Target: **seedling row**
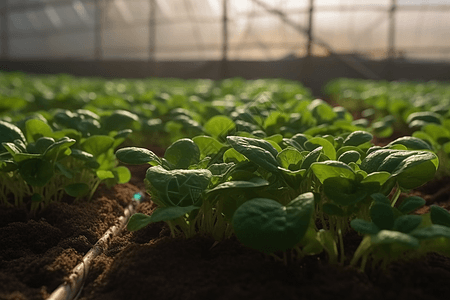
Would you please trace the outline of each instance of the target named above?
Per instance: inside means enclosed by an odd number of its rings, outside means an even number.
[[[2,74],[2,98],[22,100],[5,100],[0,125],[0,168],[2,201],[4,206],[26,206],[32,214],[68,195],[79,201],[89,201],[99,184],[113,185],[128,182],[131,176],[126,164],[144,164],[149,166],[144,181],[157,209],[150,215],[134,214],[128,224],[129,231],[139,230],[151,223],[163,221],[169,226],[172,236],[182,235],[188,238],[204,233],[219,241],[235,236],[241,243],[287,264],[311,255],[325,254],[330,263],[347,263],[365,270],[369,261],[373,267],[386,267],[390,262],[435,252],[450,257],[450,212],[440,207],[432,205],[428,214],[418,215],[413,213],[427,203],[419,196],[404,196],[436,177],[448,173],[447,157],[450,139],[442,94],[436,93],[435,105],[430,101],[422,105],[402,99],[397,102],[386,100],[384,108],[368,98],[350,101],[358,92],[349,92],[350,81],[330,83],[328,89],[342,106],[332,106],[323,100],[315,99],[300,83],[278,80],[249,81],[233,79],[216,82],[205,80],[188,81],[75,79],[68,76],[37,77],[20,74]],[[355,253],[346,253],[345,236],[355,231],[363,238]],[[393,139],[385,145],[374,145],[374,138],[389,137],[403,128],[410,130],[412,134]],[[146,145],[157,145],[167,147],[163,156],[159,156]],[[354,119],[355,108],[364,108],[361,119]],[[423,88],[431,93],[436,89]]]

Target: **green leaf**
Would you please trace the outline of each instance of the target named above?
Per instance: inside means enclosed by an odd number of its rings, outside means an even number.
[[[450,227],[439,225],[432,225],[432,226],[421,228],[416,229],[410,233],[410,235],[416,238],[421,240],[438,238],[443,237],[449,239],[450,239]]]
[[[278,154],[276,158],[279,163],[283,168],[288,169],[294,171],[300,169],[300,166],[303,159],[303,156],[299,151],[292,147],[287,147],[279,153]]]
[[[47,148],[43,154],[45,158],[50,159],[52,160],[58,158],[56,157],[61,157],[61,152],[65,155],[70,155],[72,150],[68,149],[77,142],[76,141],[76,140],[66,137],[64,137],[52,144]],[[67,153],[64,151],[68,151]]]
[[[432,150],[430,145],[426,142],[423,140],[416,137],[409,136],[405,136],[397,139],[388,144],[387,147],[389,147],[393,145],[400,144],[405,146],[410,150]]]
[[[243,189],[245,190],[255,188],[259,188],[270,185],[269,184],[269,182],[259,177],[255,177],[247,181],[229,181],[222,183],[218,185],[214,188],[208,191],[208,193],[217,192],[217,191],[236,190]]]
[[[223,156],[223,161],[226,163],[233,162],[237,164],[237,163],[242,162],[247,160],[247,158],[243,155],[239,153],[239,152],[232,148],[231,148],[226,151],[225,152]]]
[[[74,183],[76,184],[71,184],[65,187],[64,189],[67,194],[73,197],[81,197],[86,195],[89,193],[90,189],[88,185],[84,183]]]
[[[393,228],[395,219],[393,210],[392,209],[390,205],[383,203],[379,202],[375,202],[371,207],[370,210],[370,214],[372,222],[379,228],[383,230],[384,229],[389,230]]]
[[[319,158],[323,151],[323,147],[319,147],[315,149],[308,154],[307,154],[302,163],[301,168],[302,169],[304,169],[308,170],[311,166],[313,163],[317,162]]]
[[[163,221],[168,221],[176,219],[199,208],[198,206],[188,206],[184,207],[167,207],[157,208],[151,216],[146,215],[141,213],[137,213],[132,215],[127,225],[127,229],[130,231],[135,231],[140,229],[148,225],[148,224]]]
[[[101,180],[110,179],[114,179],[115,177],[112,171],[106,170],[97,170],[96,173],[97,177]]]
[[[199,148],[192,140],[187,138],[182,139],[178,140],[168,147],[165,152],[164,157],[168,162],[172,164],[178,169],[185,169],[189,168],[189,166],[193,164],[197,164],[200,160],[200,152]]]
[[[113,171],[114,174],[117,179],[117,182],[120,184],[128,183],[131,178],[131,174],[128,168],[123,166],[119,166],[114,168]]]
[[[124,110],[116,110],[110,115],[104,118],[103,122],[102,123],[104,130],[108,131],[119,130],[132,127],[132,124],[139,121],[139,117],[136,115],[128,111]]]
[[[372,134],[369,133],[364,131],[355,131],[353,132],[347,136],[343,143],[343,146],[358,146],[367,142],[369,142],[371,141],[373,137]]]
[[[416,188],[422,185],[433,178],[436,172],[437,168],[437,156],[430,152],[422,152],[418,154],[410,156],[403,160],[397,167],[392,174],[393,177],[397,177],[398,184],[405,189],[411,189]]]
[[[390,201],[388,197],[381,193],[374,193],[370,195],[371,197],[375,202],[382,203],[389,205],[391,205]]]
[[[339,216],[344,216],[345,214],[343,210],[338,206],[332,203],[325,203],[323,206],[323,211],[325,214]]]
[[[376,234],[381,230],[373,223],[365,220],[359,219],[355,219],[350,222],[351,227],[356,231],[362,234],[367,235],[365,234],[372,235]]]
[[[263,139],[250,138],[246,137],[234,136],[228,136],[227,139],[231,146],[239,152],[242,153],[241,150],[245,150],[246,147],[253,146],[259,147],[269,152],[274,157],[278,156],[278,151],[274,148],[270,142]]]
[[[393,230],[400,231],[398,232],[408,233],[415,229],[420,225],[422,221],[422,217],[417,215],[402,215],[404,216],[399,216],[395,221],[393,228]]]
[[[243,244],[247,246],[265,253],[271,253],[277,251],[283,251],[291,248],[301,241],[307,231],[314,209],[314,197],[312,193],[305,193],[292,200],[286,207],[273,200],[264,198],[256,198],[248,201],[241,205],[233,215],[232,222],[235,233],[237,237]]]
[[[208,120],[204,126],[204,129],[207,133],[216,138],[223,137],[225,137],[230,131],[234,130],[236,126],[234,122],[229,118],[223,115],[217,115]]]
[[[336,161],[327,161],[323,162],[316,162],[311,165],[312,170],[316,176],[322,184],[327,178],[334,177],[341,177],[353,180],[355,179],[355,174],[351,167],[344,163]]]
[[[330,177],[324,180],[323,185],[324,191],[326,196],[337,204],[346,206],[349,205],[354,204],[365,199],[368,194],[363,186],[358,186],[354,181],[347,178],[339,177]]]
[[[396,231],[386,230],[380,230],[376,235],[372,235],[371,238],[371,242],[373,245],[386,244],[398,244],[412,248],[418,248],[420,245],[418,240],[414,237],[407,234]]]
[[[241,137],[235,136],[228,136],[227,139],[231,146],[237,151],[246,157],[251,161],[270,172],[275,173],[279,173],[278,167],[279,165],[272,152],[275,153],[275,157],[278,153],[274,147],[267,141]],[[268,151],[267,149],[271,149],[273,151]]]
[[[223,144],[214,138],[207,136],[197,136],[192,139],[193,141],[198,147],[200,151],[200,159],[203,159],[204,157],[209,156],[213,154],[219,153],[222,148],[223,148],[227,146]]]
[[[352,150],[350,151],[344,152],[343,154],[339,156],[338,161],[340,161],[346,164],[348,164],[351,162],[355,162],[355,163],[359,160],[361,156],[359,152],[357,151]]]
[[[416,196],[412,196],[404,199],[398,208],[403,214],[408,214],[412,212],[425,205],[427,203],[426,202],[423,198]]]
[[[450,228],[450,212],[449,212],[445,209],[436,205],[432,205],[430,208],[431,219],[433,224],[445,226]]]
[[[46,185],[50,180],[53,176],[54,172],[53,169],[53,165],[49,161],[38,158],[32,158],[19,162],[19,172],[23,179],[29,184],[33,186],[37,186],[41,187]]]
[[[186,170],[180,169],[167,171],[159,165],[148,169],[146,175],[147,180],[150,182],[153,195],[157,197],[159,201],[163,202],[167,206],[178,206],[201,205],[202,199],[202,194],[208,186],[212,175],[210,171],[205,169],[191,170]]]
[[[89,153],[90,153],[96,157],[104,153],[109,150],[113,145],[115,140],[111,137],[102,135],[93,135],[95,136],[88,137],[82,144],[83,150],[88,152]]]
[[[162,164],[161,160],[156,154],[149,150],[144,148],[131,147],[127,147],[118,150],[115,155],[116,155],[117,159],[124,163],[129,164],[150,164],[154,166]]]
[[[381,186],[389,179],[390,175],[388,172],[374,172],[372,173],[367,175],[361,182],[361,183],[378,182],[380,185]]]
[[[336,151],[332,143],[331,143],[327,140],[324,138],[319,137],[315,137],[310,139],[303,145],[308,149],[310,149],[311,148],[306,145],[312,144],[313,145],[318,145],[323,147],[323,152],[329,159],[334,160],[336,159]]]
[[[52,135],[53,131],[49,125],[43,121],[38,119],[29,119],[31,120],[27,120],[25,124],[26,128],[26,136],[28,141],[31,142],[37,141],[39,138],[44,137],[48,137]]]

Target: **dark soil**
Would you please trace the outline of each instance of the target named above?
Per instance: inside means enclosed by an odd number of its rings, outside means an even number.
[[[187,240],[181,237],[171,238],[169,229],[162,223],[154,223],[137,232],[125,231],[113,240],[108,250],[97,258],[89,274],[79,300],[151,299],[156,300],[172,299],[349,299],[447,299],[450,292],[450,258],[431,253],[419,259],[393,264],[385,271],[376,268],[363,273],[354,268],[328,264],[325,255],[309,257],[300,262],[293,262],[286,266],[270,257],[242,246],[234,238],[217,243],[207,236],[200,236]],[[50,206],[36,217],[29,220],[24,210],[0,208],[0,299],[44,299],[60,284],[82,257],[123,211],[123,207],[128,203],[134,193],[143,189],[142,179],[148,166],[130,167],[134,176],[129,184],[116,186],[111,191],[103,186],[90,202],[71,203],[70,199]],[[450,195],[443,191],[434,203],[430,200],[442,189],[446,191],[448,178],[440,181],[434,181],[415,191],[432,203],[448,207]],[[361,239],[357,234],[348,234],[345,239],[347,257],[351,257]],[[138,207],[139,212],[151,214],[155,206],[149,200]]]

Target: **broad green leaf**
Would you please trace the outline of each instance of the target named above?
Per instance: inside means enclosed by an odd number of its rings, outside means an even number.
[[[42,137],[38,139],[37,140],[34,144],[34,150],[37,152],[33,152],[39,154],[44,154],[49,146],[55,143],[55,141],[53,138],[47,137]],[[31,145],[30,143],[29,146]]]
[[[69,155],[72,153],[70,149],[69,148],[76,143],[76,140],[66,137],[64,137],[52,144],[47,148],[43,154],[47,159],[56,159],[58,156],[61,157],[61,152],[65,155]],[[65,151],[69,151],[66,154]]]
[[[112,112],[112,114],[104,118],[102,122],[102,126],[105,130],[109,131],[118,130],[123,130],[123,129],[132,127],[132,124],[139,121],[139,117],[137,115],[125,110],[117,110]]]
[[[427,203],[426,202],[423,198],[416,196],[412,196],[404,199],[398,208],[403,214],[408,214],[412,212],[425,205]]]
[[[50,180],[52,178],[54,173],[53,166],[49,161],[38,158],[32,158],[19,162],[19,172],[22,177],[26,182],[32,186],[37,186],[42,187],[46,185]]]
[[[193,164],[197,164],[200,160],[200,152],[199,148],[192,140],[187,138],[182,139],[178,140],[168,147],[164,154],[164,158],[178,169],[185,169],[189,168],[189,166]]]
[[[235,123],[229,118],[223,115],[217,115],[208,120],[204,126],[204,130],[209,134],[215,138],[224,137],[231,131],[236,127]]]
[[[115,177],[113,172],[108,170],[97,170],[96,173],[97,177],[101,180],[112,179],[116,178]]]
[[[328,158],[332,160],[336,160],[336,151],[333,145],[329,141],[324,138],[319,137],[315,137],[310,139],[303,145],[308,149],[310,148],[306,145],[312,144],[313,145],[318,145],[323,147],[323,152]]]
[[[343,143],[343,146],[358,146],[367,142],[369,142],[371,141],[373,137],[372,134],[369,133],[364,131],[355,131],[353,132],[347,136]]]
[[[76,184],[71,184],[65,187],[64,189],[67,194],[73,197],[81,197],[86,195],[89,193],[90,189],[88,185],[84,183],[74,183]]]
[[[344,216],[345,214],[343,210],[338,206],[332,203],[325,203],[322,208],[324,213],[330,215],[340,216]]]
[[[197,136],[192,139],[194,142],[198,147],[200,151],[200,159],[202,159],[207,156],[209,156],[213,154],[219,153],[222,148],[226,147],[227,146],[223,144],[214,138],[207,136]]]
[[[191,170],[186,170],[180,169],[167,171],[159,165],[148,169],[146,175],[147,180],[150,181],[152,192],[156,192],[155,196],[167,206],[178,206],[201,205],[202,199],[201,195],[208,186],[212,175],[210,171],[205,169]]]
[[[393,210],[389,204],[387,204],[379,202],[375,202],[371,207],[370,210],[370,214],[372,222],[379,228],[383,230],[384,229],[389,230],[393,228],[395,219]]]
[[[302,148],[304,144],[309,139],[313,137],[311,136],[306,135],[299,133],[297,134],[295,134],[291,139],[298,143]]]
[[[131,178],[131,174],[128,168],[123,166],[118,166],[113,169],[113,173],[115,174],[117,178],[117,182],[120,184],[127,183]]]
[[[304,157],[303,156],[299,151],[292,147],[287,147],[279,153],[278,154],[276,158],[277,160],[283,168],[288,169],[294,171],[300,169],[300,166]]]
[[[370,195],[370,196],[375,202],[382,203],[389,205],[391,205],[391,203],[388,197],[385,195],[381,193],[374,193]]]
[[[404,233],[409,233],[420,225],[422,221],[422,217],[417,215],[403,215],[395,219],[395,224],[394,222],[393,230],[398,231]]]
[[[328,198],[332,200],[337,204],[345,206],[353,204],[363,200],[368,196],[368,192],[364,188],[363,186],[357,185],[354,181],[347,178],[341,177],[329,177],[323,181],[323,186],[325,194]]]
[[[418,248],[419,246],[419,241],[414,237],[410,235],[396,231],[386,230],[381,230],[376,234],[371,236],[371,243],[375,245],[384,244],[398,244],[412,248]]]
[[[430,123],[441,124],[441,117],[439,114],[431,112],[427,112],[423,111],[424,112],[418,112],[412,113],[407,117],[406,122],[408,124],[418,120],[423,121],[426,123]]]
[[[222,183],[218,185],[214,188],[206,192],[210,193],[220,191],[231,190],[246,189],[244,190],[255,188],[259,188],[270,185],[269,184],[269,182],[259,177],[255,177],[247,181],[229,181]]]
[[[314,209],[314,197],[312,193],[305,193],[292,200],[286,207],[273,200],[262,198],[256,198],[248,201],[241,205],[233,215],[232,222],[235,233],[237,237],[243,244],[247,246],[265,253],[271,253],[277,251],[283,251],[291,248],[301,241],[307,231]]]
[[[82,147],[84,151],[90,153],[96,157],[104,153],[109,150],[113,146],[114,142],[114,139],[108,136],[100,135],[96,135],[89,137],[82,143]]]
[[[274,157],[278,156],[278,151],[273,147],[271,143],[263,139],[249,138],[245,137],[233,136],[228,136],[227,139],[231,146],[239,152],[245,155],[245,154],[241,152],[246,150],[244,149],[250,146],[254,146],[259,147],[269,152]]]
[[[437,157],[433,153],[429,152],[422,152],[418,154],[410,156],[403,160],[394,171],[392,174],[392,176],[397,178],[398,183],[402,188],[407,189],[412,189],[422,185],[433,178],[436,172],[437,168]]]
[[[115,154],[118,160],[127,164],[143,164],[160,165],[162,164],[161,160],[156,154],[149,150],[144,148],[131,147],[127,147],[118,150]]]
[[[276,153],[275,157],[278,153],[269,142],[262,140],[233,136],[226,137],[227,138],[231,146],[240,153],[246,157],[251,161],[270,172],[275,173],[279,173],[278,167],[279,165],[272,152]],[[265,149],[271,149],[273,150],[271,152]]]
[[[31,142],[37,141],[39,138],[44,137],[48,137],[52,135],[53,131],[49,125],[43,121],[38,119],[31,119],[27,121],[26,120],[25,126],[26,124],[26,136],[28,141]]]
[[[372,235],[376,234],[381,230],[372,222],[367,221],[365,220],[359,219],[355,219],[350,222],[351,227],[356,231],[362,234],[367,235],[365,234]]]
[[[445,226],[450,228],[450,212],[449,212],[445,209],[436,205],[432,205],[430,208],[431,219],[433,224]]]
[[[410,150],[432,150],[429,144],[423,140],[419,138],[410,136],[405,136],[397,139],[391,142],[386,146],[389,147],[393,145],[400,144],[405,146]]]
[[[151,216],[146,215],[141,213],[137,213],[132,215],[127,225],[127,230],[132,231],[136,231],[148,225],[148,224],[163,221],[168,221],[176,219],[199,208],[198,206],[187,206],[185,207],[164,207],[156,209]]]
[[[231,148],[224,152],[223,159],[223,161],[226,163],[232,162],[237,163],[247,160],[247,158],[243,155],[239,153],[239,152],[232,148]]]
[[[351,167],[344,163],[336,161],[327,161],[323,162],[316,162],[311,165],[312,170],[316,176],[322,184],[327,178],[336,177],[341,177],[353,180],[355,179],[355,174]]]
[[[389,179],[390,175],[388,172],[374,172],[369,174],[360,182],[362,183],[377,182],[381,185],[380,186],[382,185]]]
[[[6,122],[0,120],[0,153],[6,152],[6,149],[3,147],[2,143],[6,142],[10,142],[10,143],[14,142],[14,140],[18,139],[24,142],[26,141],[25,137],[20,129],[16,126],[10,123]]]
[[[318,147],[305,156],[301,166],[301,169],[305,169],[308,170],[311,166],[313,163],[317,162],[319,158],[323,151],[323,147]]]
[[[361,156],[359,152],[357,151],[352,150],[350,151],[344,152],[343,154],[339,156],[338,161],[340,161],[346,164],[348,164],[351,162],[355,162],[355,163],[359,160]]]
[[[439,225],[434,225],[428,227],[420,228],[416,229],[410,233],[410,235],[420,240],[431,239],[443,237],[449,239],[450,239],[450,227]]]

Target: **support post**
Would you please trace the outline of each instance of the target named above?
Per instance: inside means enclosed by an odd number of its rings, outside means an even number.
[[[396,19],[395,19],[397,8],[397,0],[391,0],[391,3],[389,11],[389,22],[388,43],[387,64],[386,69],[387,67],[387,77],[390,81],[394,79],[394,72],[395,66],[394,66],[396,55],[395,45],[396,25]]]
[[[311,77],[312,69],[312,56],[313,34],[313,28],[314,6],[314,0],[309,0],[308,19],[308,27],[306,32],[308,40],[306,47],[306,55],[303,60],[301,71],[299,78],[306,86],[310,86],[310,82],[309,78]]]
[[[150,8],[149,15],[149,45],[148,52],[149,56],[148,58],[151,63],[155,60],[155,49],[156,43],[155,45],[156,37],[156,11],[157,7],[156,2],[155,0],[149,0],[149,10]]]
[[[227,69],[228,55],[228,0],[222,0],[223,11],[222,18],[222,56],[220,73],[220,77],[221,79],[225,79],[227,77],[228,73]]]
[[[95,3],[95,12],[94,39],[94,59],[98,61],[102,59],[103,54],[102,47],[102,35],[103,27],[104,19],[103,21],[104,16],[103,12],[104,6],[104,0],[96,0]]]
[[[1,56],[4,60],[8,59],[9,55],[9,40],[8,19],[8,0],[2,0],[1,3],[2,5],[0,13],[1,19]]]

